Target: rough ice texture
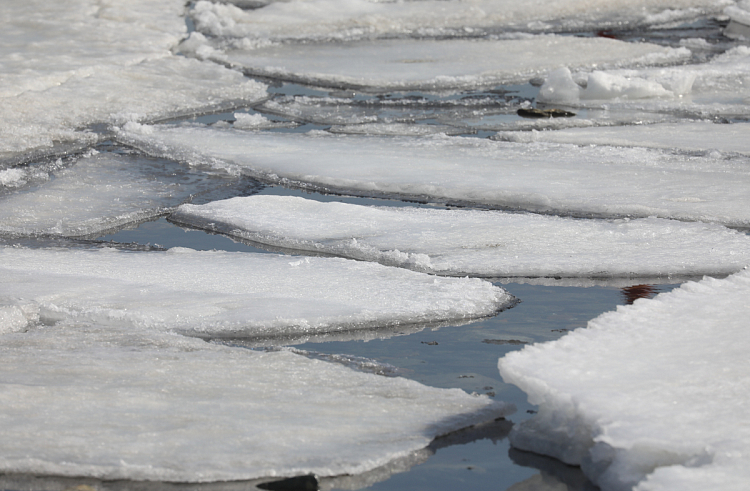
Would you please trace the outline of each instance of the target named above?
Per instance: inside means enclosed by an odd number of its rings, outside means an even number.
[[[589,147],[541,143],[518,144],[469,138],[439,136],[419,138],[357,137],[310,133],[305,135],[257,134],[201,127],[131,126],[119,132],[120,138],[151,153],[247,174],[275,182],[320,189],[382,196],[389,195],[574,215],[608,217],[617,216],[656,217],[713,222],[741,226],[750,226],[750,168],[745,157],[728,159],[713,154],[689,156],[669,151],[639,148]]]
[[[183,205],[170,217],[178,222],[278,247],[331,254],[426,272],[450,275],[507,276],[575,276],[682,275],[735,272],[750,264],[750,237],[715,224],[685,223],[655,218],[611,221],[578,220],[527,214],[514,214],[492,211],[373,207],[333,202],[323,203],[296,197],[252,196],[212,202],[204,205]]]
[[[433,0],[396,2],[377,2],[365,0],[297,0],[272,3],[260,9],[244,11],[234,6],[202,0],[196,3],[191,14],[198,30],[212,36],[246,38],[245,43],[256,44],[259,40],[320,39],[348,40],[365,37],[404,34],[427,36],[466,35],[481,33],[483,29],[507,28],[528,31],[547,32],[556,28],[569,29],[603,28],[631,23],[662,23],[665,19],[653,16],[669,9],[673,14],[670,19],[696,17],[706,11],[718,12],[732,2],[725,0],[647,0],[625,1],[593,0],[562,0],[551,2],[543,0],[522,3],[511,0],[478,0],[471,2]]]
[[[23,235],[56,235],[73,237],[97,235],[109,229],[162,215],[188,200],[191,196],[221,183],[221,179],[205,175],[193,175],[173,163],[138,156],[91,152],[65,167],[62,162],[45,176],[47,182],[40,182],[35,186],[22,187],[9,193],[0,198],[0,233],[16,236]],[[27,170],[23,177],[34,171]],[[36,171],[42,175],[42,168]]]
[[[265,336],[314,333],[393,325],[467,319],[491,315],[511,303],[512,297],[502,289],[479,279],[440,278],[377,264],[333,258],[299,258],[260,254],[217,252],[199,252],[181,247],[164,252],[133,253],[110,250],[35,250],[7,247],[0,250],[0,294],[33,303],[45,322],[66,318],[85,319],[95,322],[142,326],[203,336]]]
[[[687,122],[678,123],[662,123],[647,125],[636,125],[608,127],[560,129],[556,131],[498,132],[493,138],[498,140],[520,142],[537,142],[566,143],[578,145],[590,145],[658,148],[697,152],[716,152],[730,155],[734,153],[750,156],[750,123],[718,124],[707,122]]]
[[[223,59],[242,68],[249,74],[278,78],[319,86],[377,90],[432,90],[481,87],[513,82],[524,82],[529,78],[561,65],[561,59],[570,66],[628,66],[650,60],[675,61],[690,55],[687,49],[676,50],[647,43],[628,43],[605,38],[583,38],[567,36],[542,35],[523,39],[505,40],[474,40],[460,39],[438,40],[388,40],[325,44],[277,45],[262,48],[229,51]]]
[[[0,37],[0,158],[39,148],[50,148],[55,142],[94,141],[96,136],[81,130],[88,125],[99,123],[119,123],[129,120],[153,120],[263,98],[266,92],[263,84],[245,79],[242,75],[214,64],[176,56],[170,51],[186,33],[183,0],[140,0],[129,2],[124,6],[115,1],[65,0],[52,3],[41,0],[8,0],[3,2],[3,28]]]
[[[413,381],[357,372],[341,365],[306,358],[288,351],[264,352],[225,347],[174,334],[150,332],[82,322],[69,322],[0,336],[0,402],[3,423],[0,427],[0,472],[138,480],[194,482],[221,481],[314,474],[324,476],[362,473],[425,447],[438,435],[512,413],[512,406],[454,389],[434,389]]]
[[[577,330],[556,341],[527,347],[501,359],[498,366],[505,381],[517,385],[529,394],[529,401],[540,405],[539,414],[513,431],[511,441],[516,447],[550,455],[572,464],[580,464],[588,476],[606,491],[635,489],[639,491],[674,490],[686,491],[711,489],[744,490],[750,480],[750,417],[746,409],[750,392],[750,338],[747,334],[747,320],[750,313],[750,269],[721,280],[706,278],[698,283],[690,282],[675,290],[604,314],[589,322],[588,328]]]

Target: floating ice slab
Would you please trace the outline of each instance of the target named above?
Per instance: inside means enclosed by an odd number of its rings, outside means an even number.
[[[640,147],[670,149],[678,151],[736,153],[750,156],[750,123],[718,124],[707,122],[684,122],[682,123],[664,123],[648,125],[566,129],[556,131],[500,132],[492,138],[500,140],[522,142],[533,142],[538,141],[584,145]]]
[[[465,319],[492,315],[511,304],[513,297],[502,289],[479,279],[439,278],[376,264],[333,258],[294,258],[264,254],[216,252],[201,252],[177,247],[165,252],[126,252],[111,250],[37,250],[7,247],[0,249],[0,294],[24,300],[46,323],[67,318],[86,319],[98,322],[142,326],[160,330],[172,330],[199,336],[281,336],[291,334],[305,334]]]
[[[318,132],[304,135],[258,134],[201,127],[171,127],[128,124],[118,133],[123,140],[154,154],[248,174],[266,180],[310,188],[365,195],[394,196],[585,216],[614,216],[657,217],[704,221],[741,226],[750,226],[750,168],[744,156],[726,160],[723,155],[686,156],[667,151],[637,148],[589,147],[540,143],[520,144],[468,138],[439,136],[419,138],[336,136]]]
[[[185,34],[184,1],[141,0],[130,2],[124,7],[112,2],[104,5],[88,0],[62,0],[53,4],[38,0],[8,0],[3,2],[4,26],[0,38],[0,159],[38,148],[49,149],[54,143],[80,141],[91,143],[97,135],[80,130],[90,124],[122,122],[129,120],[155,120],[235,104],[239,101],[257,101],[265,96],[265,86],[215,64],[175,56],[171,52]]]
[[[469,40],[461,39],[439,40],[388,40],[322,44],[280,45],[244,50],[230,50],[222,59],[243,69],[247,74],[280,79],[318,86],[380,91],[399,90],[439,90],[488,86],[525,81],[529,78],[565,63],[570,66],[609,65],[623,66],[647,62],[676,62],[690,55],[687,49],[676,50],[648,43],[627,43],[605,38],[583,38],[568,36],[543,35],[513,40]]]
[[[278,247],[330,254],[432,273],[451,275],[475,275],[488,277],[523,276],[576,276],[681,275],[735,272],[750,264],[750,237],[713,224],[687,223],[654,218],[635,220],[597,221],[489,211],[415,208],[373,207],[333,202],[325,203],[296,197],[252,196],[212,202],[204,205],[182,205],[170,218],[178,222]]]
[[[472,396],[460,390],[430,388],[413,381],[358,372],[337,364],[305,358],[287,351],[261,352],[219,346],[183,336],[73,322],[0,336],[0,472],[158,481],[207,482],[314,474],[324,476],[362,473],[425,447],[435,436],[509,414],[513,407],[482,396]]]
[[[363,0],[295,0],[272,3],[258,10],[244,11],[234,6],[206,1],[198,1],[190,13],[198,30],[212,36],[247,38],[247,43],[269,40],[307,39],[344,40],[366,37],[400,34],[423,36],[471,36],[501,28],[526,31],[545,32],[555,29],[604,29],[611,26],[621,27],[627,24],[651,24],[695,18],[707,12],[720,13],[722,8],[731,3],[725,0],[657,0],[613,1],[599,0],[588,1],[566,0],[551,2],[521,3],[510,0],[477,0],[468,5],[464,2],[435,0],[394,2],[383,2]]]
[[[750,480],[750,418],[746,409],[750,392],[750,338],[747,334],[747,319],[750,314],[750,269],[721,280],[707,278],[698,283],[688,282],[679,289],[604,314],[558,341],[525,347],[522,351],[508,354],[498,362],[504,381],[516,384],[528,393],[530,401],[540,406],[538,416],[511,432],[511,441],[516,447],[552,456],[572,464],[581,464],[585,473],[605,491],[636,489],[640,491],[675,489],[688,491],[709,489],[744,490]]]
[[[8,182],[8,188],[21,188],[0,198],[0,233],[12,235],[58,235],[71,237],[97,235],[106,230],[148,219],[165,213],[199,193],[227,184],[227,180],[202,173],[197,174],[176,163],[139,156],[93,152],[74,161],[73,165],[64,168],[61,161],[48,172],[44,169],[21,168],[4,171],[6,175],[15,171],[19,178]],[[22,186],[27,179],[38,185]]]

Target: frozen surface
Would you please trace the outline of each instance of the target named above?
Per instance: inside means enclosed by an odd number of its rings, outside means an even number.
[[[385,2],[362,0],[299,0],[273,2],[261,9],[244,11],[236,7],[202,0],[196,3],[191,13],[197,29],[203,33],[212,36],[236,38],[251,46],[270,41],[296,40],[346,40],[366,37],[394,35],[433,36],[479,35],[499,28],[541,32],[559,29],[599,29],[630,24],[656,24],[694,18],[705,12],[719,12],[732,2],[723,0],[637,0],[633,1],[585,0],[562,0],[551,2],[540,0],[522,3],[510,0],[478,0],[471,2],[433,0],[394,2]]]
[[[3,2],[3,29],[0,35],[0,159],[33,149],[48,148],[59,142],[92,142],[97,135],[82,131],[85,126],[97,123],[151,120],[264,98],[265,86],[217,65],[173,55],[171,51],[186,33],[183,0],[137,0],[122,6],[117,2],[99,2],[92,0],[64,0],[52,3],[40,0],[8,0]]]
[[[446,40],[389,40],[323,44],[277,45],[247,50],[231,50],[221,59],[243,68],[246,73],[321,86],[377,90],[433,90],[482,87],[522,81],[561,65],[561,60],[571,67],[595,65],[625,66],[641,63],[674,63],[689,56],[690,52],[685,48],[673,49],[647,43],[628,43],[606,38],[583,38],[568,36],[542,35],[519,39],[495,40],[450,39]]]
[[[656,217],[714,222],[742,226],[750,226],[750,166],[745,156],[726,160],[721,154],[687,155],[656,149],[595,147],[540,143],[521,144],[468,138],[439,136],[419,138],[333,136],[316,132],[305,135],[257,134],[193,127],[146,126],[130,123],[119,132],[120,138],[155,154],[247,174],[275,182],[320,189],[376,195],[389,195],[574,215]]]
[[[334,202],[324,203],[295,197],[254,196],[213,202],[203,205],[182,205],[170,218],[179,222],[279,247],[331,254],[426,272],[453,275],[510,276],[575,276],[680,275],[736,272],[750,264],[750,237],[713,224],[686,223],[654,218],[634,220],[579,220],[535,215],[471,210],[444,210],[419,208],[372,207]]]
[[[747,320],[750,310],[750,269],[721,280],[707,278],[698,283],[688,282],[677,290],[606,313],[589,322],[588,328],[577,330],[554,342],[528,346],[499,360],[502,378],[527,392],[531,403],[540,404],[539,414],[512,432],[511,441],[516,447],[550,455],[572,464],[581,464],[588,476],[606,491],[636,489],[640,491],[665,490],[745,489],[750,479],[750,420],[746,408],[750,391]]]
[[[75,322],[0,335],[0,405],[3,409],[0,431],[0,472],[142,480],[197,482],[236,480],[315,473],[321,476],[362,473],[425,447],[438,435],[512,413],[512,406],[454,389],[434,389],[413,381],[358,372],[336,364],[309,359],[287,351],[265,352],[223,347],[183,336]]]
[[[639,147],[673,149],[678,151],[733,153],[750,156],[750,123],[718,124],[707,122],[683,122],[681,123],[666,123],[647,125],[637,125],[610,127],[577,128],[554,131],[502,132],[493,137],[499,140],[522,142],[542,142],[565,143],[580,145]]]
[[[7,185],[13,191],[0,198],[0,233],[14,236],[33,235],[90,236],[106,230],[158,216],[187,201],[194,195],[226,184],[227,180],[205,174],[192,173],[187,169],[175,163],[138,156],[91,152],[66,165],[61,161],[51,166],[35,168],[28,167],[9,169],[4,173],[19,176],[17,180],[9,180]]]
[[[479,279],[440,278],[376,264],[333,258],[293,258],[266,254],[234,253],[173,248],[165,252],[122,252],[111,249],[95,250],[35,250],[7,247],[0,250],[0,295],[23,300],[29,312],[28,323],[39,317],[44,323],[67,318],[83,319],[103,324],[128,325],[175,331],[202,336],[266,336],[314,333],[475,318],[494,314],[511,303],[512,297],[502,289]],[[19,329],[19,321],[15,307],[11,313],[13,330]]]

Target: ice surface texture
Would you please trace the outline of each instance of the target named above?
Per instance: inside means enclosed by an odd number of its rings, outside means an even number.
[[[145,121],[261,99],[266,95],[265,85],[244,78],[241,74],[211,63],[175,56],[171,51],[186,33],[183,0],[135,0],[122,7],[118,2],[99,2],[92,0],[63,0],[52,4],[42,0],[5,0],[3,4],[3,30],[0,36],[0,158],[37,148],[48,148],[57,142],[92,142],[96,135],[81,130],[94,123],[121,123],[128,120]]]
[[[511,302],[512,297],[502,289],[480,279],[439,278],[371,263],[332,258],[300,258],[248,253],[202,252],[175,247],[166,252],[133,253],[110,250],[32,250],[3,247],[0,251],[0,295],[19,299],[36,306],[34,317],[45,323],[67,318],[84,319],[104,324],[127,325],[174,331],[202,336],[264,336],[335,331],[393,325],[464,319],[493,315]]]
[[[0,404],[4,424],[0,425],[0,472],[66,476],[93,476],[98,478],[193,482],[220,481],[315,473],[321,476],[362,473],[427,446],[435,436],[511,413],[513,407],[462,391],[430,388],[410,380],[360,373],[339,365],[305,358],[290,352],[261,352],[219,346],[177,335],[71,322],[27,332],[0,335]]]
[[[629,490],[635,483],[638,491],[671,489],[684,491],[712,489],[744,490],[750,480],[750,417],[746,409],[750,392],[747,319],[750,314],[750,269],[721,280],[709,278],[684,284],[681,288],[602,315],[558,341],[525,347],[522,351],[508,354],[498,362],[503,378],[527,391],[530,401],[540,406],[539,414],[510,434],[514,446],[551,456],[572,464],[581,464],[588,476],[605,490]]]
[[[325,203],[294,197],[252,196],[212,202],[204,205],[182,205],[170,218],[178,222],[279,247],[331,254],[433,273],[450,275],[501,276],[608,276],[734,273],[750,263],[750,237],[713,224],[687,223],[654,218],[610,221],[579,220],[527,214],[511,214],[493,211],[374,207],[333,202]]]
[[[406,90],[438,90],[492,86],[502,83],[525,82],[528,78],[558,67],[562,58],[571,67],[595,65],[625,66],[647,62],[675,62],[690,55],[688,50],[667,48],[647,43],[627,43],[605,38],[585,38],[544,35],[512,40],[389,40],[352,42],[341,44],[325,44],[283,45],[243,50],[232,50],[222,56],[222,60],[240,67],[248,74],[276,78],[320,86],[379,91]]]
[[[750,168],[745,157],[727,160],[720,155],[687,155],[677,152],[640,148],[594,147],[541,143],[520,144],[468,138],[439,136],[418,138],[333,136],[318,133],[303,135],[255,134],[234,130],[221,130],[198,127],[174,127],[127,124],[119,134],[123,140],[154,154],[252,176],[278,183],[342,192],[446,201],[569,215],[609,217],[623,216],[668,218],[714,222],[737,226],[750,226]]]

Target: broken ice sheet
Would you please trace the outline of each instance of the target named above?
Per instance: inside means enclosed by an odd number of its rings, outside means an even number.
[[[391,207],[374,207],[334,202],[323,203],[296,197],[280,196],[252,196],[213,202],[198,206],[188,204],[180,206],[170,219],[185,224],[283,248],[325,253],[432,273],[457,276],[468,275],[491,277],[524,276],[623,276],[636,275],[659,276],[734,273],[750,263],[750,237],[715,224],[687,223],[655,218],[616,221],[584,220],[527,214],[514,214],[492,211]]]
[[[750,156],[750,123],[717,124],[710,122],[686,121],[681,123],[666,123],[610,127],[584,128],[573,128],[554,131],[508,132],[501,132],[493,136],[493,139],[508,141],[525,142],[537,141],[583,145],[625,146],[670,149],[677,149],[684,152],[716,152],[730,155],[735,154]]]
[[[583,67],[591,65],[621,67],[635,64],[677,62],[690,55],[685,48],[677,50],[647,43],[627,43],[605,38],[584,38],[568,36],[542,35],[508,40],[451,39],[447,40],[386,40],[323,44],[275,45],[244,50],[231,50],[222,56],[222,60],[240,68],[248,75],[267,77],[316,86],[352,89],[369,91],[475,89],[482,86],[492,86],[504,83],[525,82],[528,78],[559,66],[561,60],[572,67]]]
[[[720,280],[711,278],[683,284],[679,289],[605,313],[557,341],[529,346],[518,352],[508,354],[498,362],[504,381],[515,384],[528,393],[530,402],[539,405],[539,414],[512,431],[510,440],[515,447],[555,457],[569,464],[580,465],[589,478],[604,490],[638,489],[645,491],[669,489],[700,490],[717,488],[740,491],[749,481],[750,418],[746,409],[750,392],[750,338],[747,334],[747,319],[750,314],[750,269]]]
[[[0,233],[11,236],[32,235],[56,235],[74,237],[98,235],[107,230],[155,217],[166,212],[190,199],[195,195],[231,185],[236,179],[195,172],[177,163],[135,154],[101,153],[92,151],[65,164],[61,161],[47,166],[14,168],[4,173],[17,172],[18,180],[9,182],[8,187],[18,183],[18,189],[0,191]],[[43,173],[47,180],[36,177],[36,185],[24,187],[20,185],[33,178],[34,172]]]
[[[293,476],[313,473],[322,477],[366,472],[425,447],[438,435],[512,413],[512,406],[454,389],[434,389],[406,379],[386,377],[354,371],[340,365],[309,359],[287,351],[261,352],[216,345],[170,333],[159,333],[77,320],[0,336],[0,398],[4,424],[0,426],[0,472],[155,481],[205,482]]]
[[[608,217],[656,217],[709,222],[746,227],[750,225],[750,169],[746,157],[725,158],[722,154],[690,155],[659,149],[580,146],[542,143],[511,143],[472,138],[440,136],[420,137],[371,137],[332,135],[316,132],[300,135],[276,134],[250,134],[234,130],[193,127],[148,126],[129,124],[118,132],[118,138],[153,154],[201,165],[217,167],[286,185],[359,195],[403,198],[507,208],[566,215]]]
[[[264,254],[220,252],[174,248],[164,252],[124,252],[111,249],[87,250],[31,249],[0,247],[0,295],[22,300],[28,326],[38,321],[48,324],[69,318],[90,320],[104,324],[137,326],[157,330],[175,331],[203,337],[263,337],[332,332],[399,325],[470,319],[493,315],[513,303],[514,298],[504,290],[480,279],[440,278],[377,264],[334,258],[294,258]],[[14,310],[14,330],[23,329],[24,323],[17,318],[18,312]]]

